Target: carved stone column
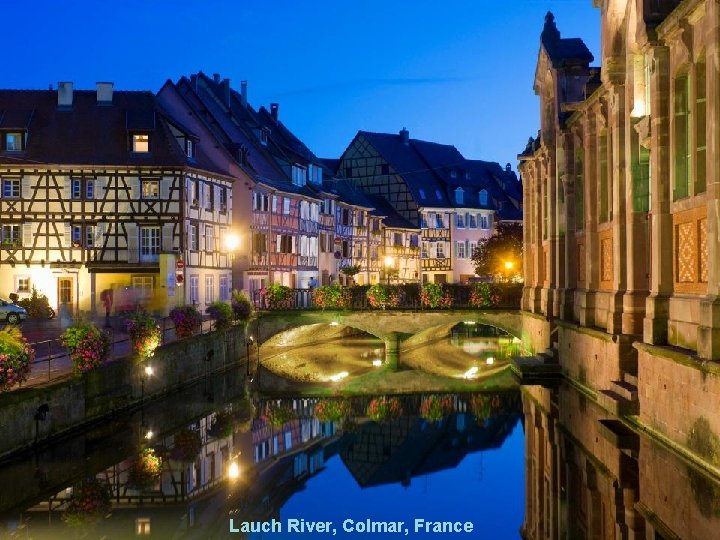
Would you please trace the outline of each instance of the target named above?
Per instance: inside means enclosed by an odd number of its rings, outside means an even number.
[[[585,275],[586,290],[579,293],[579,321],[582,326],[595,326],[595,304],[596,294],[599,284],[599,249],[597,235],[598,205],[597,159],[597,126],[596,119],[597,111],[589,111],[586,117],[583,132],[585,156],[584,165],[585,236]]]
[[[646,311],[643,323],[643,341],[653,344],[667,344],[669,306],[669,298],[673,291],[672,231],[672,217],[670,213],[670,169],[671,165],[670,132],[670,69],[669,48],[658,46],[652,49],[650,57],[653,64],[651,80],[651,157],[650,161],[651,175],[650,252],[651,269],[650,294],[646,301]]]
[[[576,229],[575,190],[575,150],[574,141],[575,137],[572,132],[565,132],[561,138],[564,151],[564,173],[561,178],[564,195],[564,231],[560,230],[564,235],[564,251],[563,255],[564,261],[564,270],[560,287],[560,318],[570,321],[574,320],[574,297],[577,285],[577,260],[575,234]]]

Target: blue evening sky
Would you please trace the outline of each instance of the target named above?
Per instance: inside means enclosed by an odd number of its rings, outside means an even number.
[[[454,145],[467,157],[512,163],[538,127],[538,105],[532,85],[544,14],[552,9],[563,37],[583,37],[599,64],[599,13],[590,0],[215,0],[129,0],[105,2],[32,0],[3,4],[3,39],[7,45],[0,74],[0,88],[44,89],[61,81],[74,81],[75,88],[92,89],[96,81],[114,81],[117,89],[146,89],[157,91],[165,81],[201,70],[230,78],[236,89],[243,78],[249,81],[249,100],[254,107],[279,101],[281,119],[320,157],[339,157],[358,129],[395,133],[405,125],[413,137]]]

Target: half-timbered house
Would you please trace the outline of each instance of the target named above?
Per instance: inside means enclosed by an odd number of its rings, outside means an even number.
[[[194,301],[202,304],[223,296],[221,291],[230,289],[230,260],[221,240],[231,224],[231,177],[216,169],[203,153],[197,151],[198,136],[160,109],[152,92],[114,92],[112,83],[98,83],[96,91],[74,91],[72,83],[60,83],[57,90],[31,91],[0,90],[0,220],[2,224],[0,254],[0,295],[28,296],[34,288],[48,297],[51,305],[64,313],[101,311],[100,300],[112,298],[115,310],[142,304],[161,313],[178,304]],[[206,225],[203,238],[190,227],[192,218]],[[204,284],[187,278],[197,274],[204,275]]]

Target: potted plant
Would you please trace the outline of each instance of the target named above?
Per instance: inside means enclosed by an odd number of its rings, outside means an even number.
[[[399,398],[382,396],[372,399],[369,404],[367,410],[367,416],[376,422],[381,422],[389,418],[402,416],[403,412],[403,408]]]
[[[184,462],[191,462],[195,460],[199,454],[202,448],[202,441],[200,433],[197,431],[185,428],[177,432],[174,437],[174,445],[171,450],[170,455],[172,459]]]
[[[169,315],[175,326],[175,333],[178,338],[182,338],[191,337],[200,326],[202,322],[202,316],[195,306],[189,305],[188,306],[176,307],[171,310]]]
[[[345,399],[321,399],[315,404],[314,411],[314,416],[322,422],[338,422],[347,418],[351,414],[352,410],[350,402]]]
[[[215,329],[220,330],[228,328],[232,325],[233,315],[232,308],[226,303],[219,301],[215,301],[206,308],[206,312],[215,322]]]
[[[68,349],[71,360],[73,364],[73,371],[77,374],[86,372],[98,368],[107,358],[110,348],[110,339],[108,335],[91,323],[83,321],[77,321],[72,326],[68,327],[60,337],[61,343]]]
[[[132,343],[133,349],[141,359],[146,359],[152,357],[155,351],[160,344],[161,340],[161,330],[155,320],[150,314],[143,310],[139,310],[130,315],[126,321],[128,333]]]
[[[29,345],[18,327],[10,325],[0,330],[0,392],[9,390],[14,386],[23,382],[28,378],[31,368],[31,363],[34,358],[34,351]]]
[[[242,323],[248,323],[254,312],[254,307],[248,295],[243,291],[233,290],[231,297],[231,306],[234,319]]]
[[[431,422],[435,422],[440,420],[452,411],[452,402],[450,398],[446,396],[432,395],[422,399],[420,407],[420,416],[425,419]]]
[[[161,477],[162,469],[162,461],[160,457],[156,455],[155,450],[147,448],[141,451],[137,457],[133,462],[128,472],[128,476],[127,485],[138,490],[146,490],[152,488]]]
[[[111,503],[110,494],[107,486],[93,477],[89,477],[73,487],[72,497],[62,517],[63,521],[70,527],[78,527],[95,524],[106,516],[111,511]]]

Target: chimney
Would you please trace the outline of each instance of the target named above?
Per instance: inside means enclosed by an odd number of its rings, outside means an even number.
[[[231,96],[230,79],[225,77],[222,82],[222,92],[223,100],[225,105],[229,110],[231,103]]]
[[[219,73],[214,73],[213,75],[213,79],[216,84],[219,84],[221,81],[221,77]]]
[[[113,100],[113,82],[96,82],[97,105],[111,105]]]
[[[507,163],[505,169],[506,172],[508,173],[512,172],[512,168],[510,163]]]
[[[58,82],[58,109],[71,109],[73,101],[73,82]]]
[[[271,116],[274,122],[278,123],[278,114],[279,104],[277,103],[272,103],[270,104],[271,110]]]
[[[399,133],[399,134],[404,145],[409,145],[409,132],[404,126],[403,128]]]
[[[248,81],[245,80],[241,81],[241,103],[244,108],[248,107],[247,106],[247,82]]]

